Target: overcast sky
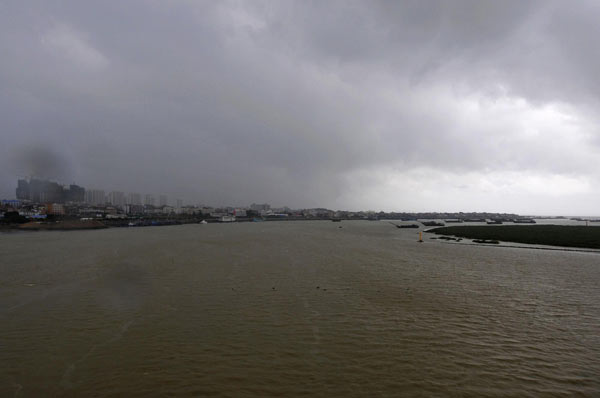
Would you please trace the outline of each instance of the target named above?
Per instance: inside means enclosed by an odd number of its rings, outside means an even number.
[[[535,214],[600,215],[600,1],[370,1],[107,1],[0,0],[0,197],[13,198],[17,177],[34,174],[89,188],[170,195],[192,203],[239,205],[262,202],[299,208],[320,206],[336,209],[414,211],[491,211]]]

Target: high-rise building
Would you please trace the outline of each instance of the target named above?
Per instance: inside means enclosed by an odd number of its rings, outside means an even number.
[[[57,183],[45,180],[31,179],[29,183],[30,193],[30,198],[33,202],[42,203],[60,203],[64,202],[63,193],[63,187]]]
[[[159,198],[159,205],[160,207],[168,205],[167,204],[167,196],[165,195],[160,195]]]
[[[54,182],[46,180],[34,179],[33,178],[28,181],[24,179],[18,180],[18,185],[16,191],[16,197],[20,200],[27,200],[39,203],[55,203],[76,202],[80,202],[84,201],[85,189],[72,183],[68,188]]]
[[[149,205],[154,206],[155,202],[154,196],[150,194],[146,194],[145,197],[144,203],[145,205]]]
[[[84,188],[74,184],[69,185],[69,189],[65,191],[65,201],[76,202],[84,202],[85,196],[85,190]]]
[[[19,200],[31,200],[30,195],[30,189],[28,180],[20,179],[18,181],[18,185],[16,191],[16,198]]]
[[[91,190],[87,190],[85,193],[85,202],[89,204],[96,205],[104,205],[106,202],[105,194],[103,190],[93,189]]]
[[[128,199],[128,204],[135,205],[141,205],[142,203],[141,199],[141,195],[138,193],[130,193]]]
[[[109,202],[114,206],[120,207],[124,207],[125,203],[125,194],[122,192],[116,191],[112,191],[109,195]]]
[[[179,209],[183,207],[183,200],[178,198],[177,200],[176,198],[176,208],[180,208]]]

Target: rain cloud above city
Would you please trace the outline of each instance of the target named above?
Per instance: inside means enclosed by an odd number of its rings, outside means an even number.
[[[600,2],[594,1],[233,1],[8,1],[0,1],[0,198],[14,198],[17,179],[31,175],[108,191],[166,193],[194,204],[243,206],[257,201],[295,208],[326,207],[333,209],[403,211],[486,211],[554,215],[599,215],[597,206],[600,195],[600,45]]]

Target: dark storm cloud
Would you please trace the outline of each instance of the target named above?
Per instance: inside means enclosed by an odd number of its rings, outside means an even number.
[[[31,177],[55,179],[63,179],[68,176],[69,172],[68,162],[57,153],[51,150],[47,144],[40,146],[34,146],[23,148],[15,153],[12,161],[18,171],[20,171],[20,175],[27,177]]]
[[[439,207],[422,193],[432,184],[452,196],[454,179],[461,192],[505,194],[539,180],[540,195],[556,195],[545,187],[560,181],[566,189],[588,195],[585,187],[598,181],[599,134],[597,128],[600,50],[594,45],[600,12],[595,2],[472,1],[335,2],[193,2],[189,1],[67,2],[4,2],[0,8],[0,48],[5,55],[0,63],[0,114],[3,166],[0,175],[4,195],[9,195],[14,185],[14,167],[8,164],[12,153],[27,145],[46,145],[60,157],[69,159],[70,177],[87,187],[146,192],[168,192],[196,202],[241,204],[259,200],[294,206],[374,207],[414,206],[405,196],[420,196],[430,208]],[[375,192],[368,198],[356,193]]]

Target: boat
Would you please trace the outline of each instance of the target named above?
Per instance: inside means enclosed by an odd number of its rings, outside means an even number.
[[[524,219],[515,219],[513,222],[517,224],[536,224],[536,221],[533,219],[528,219],[522,218]]]
[[[419,225],[415,224],[411,224],[407,225],[396,225],[396,227],[401,229],[408,228],[419,228]]]
[[[503,224],[503,221],[499,220],[490,220],[492,221],[487,221],[487,224],[492,225],[498,225]]]
[[[200,224],[207,224],[207,221],[205,220],[203,220],[198,223]]]
[[[332,218],[331,221],[334,222],[340,222],[342,221],[341,218]]]
[[[421,223],[425,226],[445,226],[445,224],[440,222],[432,221],[422,221]]]

